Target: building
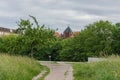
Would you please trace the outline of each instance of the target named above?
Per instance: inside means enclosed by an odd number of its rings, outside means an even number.
[[[70,27],[68,26],[63,33],[63,38],[67,38],[72,37],[73,33]]]
[[[0,27],[0,36],[5,35],[9,35],[10,33],[14,33],[16,31],[13,29],[11,29]]]
[[[79,34],[81,32],[77,31],[78,32],[72,32],[71,28],[68,26],[62,34],[59,34],[59,32],[55,32],[54,35],[55,37],[65,39],[66,38],[70,38],[74,37],[74,36]],[[0,27],[0,36],[7,35],[12,34],[10,33],[14,33],[17,34],[15,32],[17,31],[13,29],[11,29]]]
[[[56,32],[55,31],[54,36],[59,38],[60,37],[61,37],[59,33],[60,32]]]
[[[68,26],[65,30],[61,35],[57,32],[56,31],[54,35],[57,37],[61,37],[62,39],[69,38],[73,38],[74,36],[79,34],[81,32],[77,31],[73,32],[71,28]]]

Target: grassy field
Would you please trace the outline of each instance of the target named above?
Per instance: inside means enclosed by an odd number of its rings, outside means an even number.
[[[73,64],[74,71],[74,75],[75,79],[73,80],[120,80],[120,58],[113,58],[115,59],[110,58],[110,59],[107,60],[109,61],[96,62],[92,63],[94,62],[90,63],[85,63]]]
[[[43,68],[44,67],[40,65],[39,62],[36,61],[36,60],[28,58],[29,57],[25,57],[17,56],[19,57],[15,56],[3,55],[0,54],[0,80],[32,80],[33,77],[40,73],[40,72]]]

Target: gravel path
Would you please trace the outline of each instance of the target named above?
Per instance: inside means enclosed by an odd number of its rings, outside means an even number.
[[[47,66],[49,69],[50,67],[50,72],[48,76],[45,76],[47,77],[43,80],[73,80],[73,73],[72,72],[73,70],[71,65],[64,62],[59,62],[55,63],[49,62],[40,62],[41,64]]]

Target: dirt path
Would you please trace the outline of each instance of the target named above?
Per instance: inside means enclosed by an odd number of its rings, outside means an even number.
[[[49,69],[50,67],[50,74],[47,76],[46,76],[45,80],[73,80],[73,75],[72,70],[73,72],[72,67],[71,65],[64,62],[53,63],[51,62],[41,62],[41,64],[47,66]]]

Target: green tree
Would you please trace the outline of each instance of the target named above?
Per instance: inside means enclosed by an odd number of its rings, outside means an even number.
[[[115,28],[113,30],[113,42],[112,43],[113,53],[120,54],[120,23],[116,23],[115,26]]]
[[[84,30],[81,31],[80,34],[71,39],[71,37],[69,40],[69,38],[62,41],[62,50],[60,52],[60,56],[61,60],[74,61],[86,61],[88,56],[99,56],[108,55],[112,54],[113,48],[112,50],[112,45],[113,37],[112,39],[113,33],[114,32],[112,32],[115,26],[111,23],[112,22],[106,21],[101,20],[96,22],[95,22],[92,24],[87,25]]]
[[[31,16],[29,16],[33,19],[34,23],[31,23],[30,20],[24,20],[22,19],[18,22],[19,28],[17,29],[20,34],[19,37],[20,40],[21,38],[20,42],[21,40],[20,44],[21,42],[21,46],[23,46],[23,49],[21,50],[26,51],[23,53],[28,53],[27,55],[31,56],[32,57],[36,57],[38,59],[44,59],[45,56],[46,58],[49,54],[50,48],[53,43],[53,42],[55,39],[54,35],[53,37],[54,32],[53,30],[45,28],[45,27],[44,25],[40,26],[37,21],[35,17]]]
[[[114,26],[111,22],[107,21],[103,21],[101,20],[97,22],[92,23],[94,24],[87,25],[85,30],[81,31],[81,35],[80,33],[79,37],[81,41],[83,46],[83,50],[86,52],[95,53],[95,55],[106,54],[111,54],[112,52],[111,44],[112,42],[112,35],[113,35],[112,31],[114,27]]]
[[[60,55],[60,60],[65,61],[87,61],[87,54],[84,54],[84,53],[81,47],[80,46],[79,41],[77,39],[73,38],[68,38],[61,41],[62,46],[62,50],[60,52],[59,57]],[[77,41],[76,42],[76,40],[77,40]]]

